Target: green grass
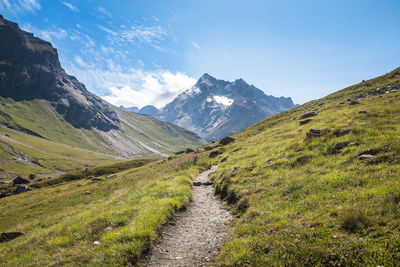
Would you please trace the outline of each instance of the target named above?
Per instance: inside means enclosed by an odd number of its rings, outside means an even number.
[[[12,174],[27,176],[33,174],[45,177],[54,172],[74,170],[117,162],[127,158],[134,158],[153,157],[160,153],[168,154],[190,147],[194,147],[204,144],[202,140],[192,133],[171,124],[159,121],[151,117],[124,111],[119,111],[122,123],[122,131],[102,132],[94,129],[90,130],[75,128],[57,114],[50,102],[43,100],[22,101],[18,102],[8,99],[0,98],[0,176],[8,177]],[[21,153],[27,157],[28,161],[16,160],[18,157],[17,153]],[[42,137],[38,137],[22,132],[25,128]],[[30,161],[40,162],[40,165],[30,163]],[[11,127],[20,130],[12,130]],[[127,156],[126,152],[132,153]],[[121,153],[123,147],[125,152]]]
[[[151,162],[139,167],[135,165],[120,169],[110,166],[92,170],[108,169],[107,174],[116,171],[115,176],[102,175],[103,181],[92,182],[83,171],[53,179],[57,181],[64,180],[59,184],[50,184],[33,191],[0,199],[0,231],[24,231],[25,235],[7,243],[0,244],[0,262],[7,266],[47,266],[52,265],[119,266],[134,264],[139,256],[146,252],[164,224],[175,211],[185,206],[191,198],[191,177],[213,164],[220,165],[212,177],[216,185],[216,194],[226,201],[235,216],[230,235],[214,265],[222,266],[397,266],[400,258],[400,91],[368,96],[359,100],[360,104],[352,105],[347,99],[390,85],[400,88],[400,68],[392,73],[364,82],[266,119],[235,135],[235,141],[227,146],[215,146],[220,155],[212,159],[208,157],[210,151],[200,153],[198,157],[185,154]],[[313,110],[319,113],[308,124],[299,126],[299,116]],[[324,130],[320,137],[305,138],[310,128]],[[349,141],[348,147],[336,149],[337,143]],[[360,154],[373,154],[372,158],[360,159]],[[5,146],[0,146],[6,158],[10,155]],[[101,245],[94,245],[93,241],[99,241]],[[358,113],[364,109],[367,113]]]
[[[354,98],[361,93],[390,85],[400,87],[400,68],[387,75],[350,87],[319,100],[313,101],[288,111],[266,119],[235,135],[235,142],[225,147],[225,152],[212,161],[220,166],[213,177],[216,183],[216,193],[226,200],[235,216],[232,232],[215,264],[219,266],[368,266],[397,266],[400,260],[400,91],[379,95],[374,95],[358,100],[361,104],[351,105],[347,98]],[[299,115],[314,110],[318,113],[309,124],[299,126]],[[304,140],[310,128],[331,130],[322,136]],[[343,141],[350,141],[350,145],[340,150],[336,149],[336,144]],[[364,153],[375,154],[375,158],[361,160],[358,156]],[[342,136],[338,134],[341,129],[350,129],[349,133]],[[243,150],[231,152],[240,146]],[[367,114],[359,114],[364,109]]]
[[[151,162],[139,167],[131,162],[105,167],[108,171],[103,177],[105,181],[93,182],[86,179],[69,181],[59,184],[51,185],[29,192],[0,199],[0,232],[9,231],[23,231],[25,235],[7,243],[0,243],[0,261],[7,266],[46,266],[53,265],[96,266],[124,266],[129,263],[135,263],[139,256],[148,250],[152,242],[156,239],[161,228],[176,211],[186,206],[191,198],[191,182],[193,177],[208,166],[208,159],[188,159],[182,162],[180,158],[173,157],[169,160],[165,159]],[[114,177],[106,178],[109,170],[124,169],[128,166],[134,167],[115,173]],[[100,245],[93,244],[94,241],[99,241]],[[96,167],[92,172],[100,171]]]
[[[87,178],[92,178],[107,175],[113,174],[129,169],[137,168],[142,166],[148,163],[157,160],[154,158],[149,159],[139,159],[127,161],[116,163],[109,165],[96,167],[68,173],[53,178],[47,179],[43,181],[31,183],[30,186],[33,188],[39,188],[57,184],[65,182]],[[105,178],[109,178],[108,176]]]
[[[13,173],[26,176],[30,174],[48,174],[57,171],[69,171],[81,168],[101,165],[123,160],[112,155],[105,154],[63,144],[26,134],[22,132],[9,129],[0,125],[0,150],[2,154],[0,158],[0,174]],[[16,151],[25,155],[28,161],[26,161],[16,160],[16,154],[11,151],[10,146]],[[33,161],[38,162],[41,166],[28,162]]]

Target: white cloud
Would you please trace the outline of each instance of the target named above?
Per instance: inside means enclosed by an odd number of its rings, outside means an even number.
[[[103,26],[99,25],[97,25],[98,28],[114,36],[118,35],[117,34],[116,32],[109,29]]]
[[[67,71],[75,75],[86,85],[86,87],[90,90],[95,92],[103,97],[107,101],[117,106],[122,105],[128,107],[133,106],[142,107],[150,104],[159,108],[170,102],[181,92],[192,87],[196,83],[195,79],[183,73],[179,72],[174,73],[167,70],[144,71],[139,69],[131,69],[123,71],[121,67],[110,60],[107,61],[108,69],[100,69],[93,65],[86,63],[80,56],[74,57],[75,65]]]
[[[83,67],[89,67],[84,62],[80,56],[77,55],[74,57],[74,61],[78,66]]]
[[[13,14],[21,14],[29,12],[33,12],[41,9],[41,6],[38,0],[0,0],[0,12],[9,12]]]
[[[95,46],[95,42],[94,41],[89,35],[85,35],[86,39],[87,40],[83,41],[83,45],[84,44],[86,48]]]
[[[192,41],[192,45],[198,50],[201,50],[200,46],[194,41]]]
[[[79,10],[77,7],[67,2],[62,2],[62,4],[68,7],[71,11],[78,12]]]
[[[106,47],[102,45],[101,44],[101,49],[103,53],[108,54],[113,53],[116,51],[111,47]]]
[[[112,14],[103,7],[101,6],[99,6],[98,9],[98,11],[105,15],[109,17],[112,17]]]
[[[119,47],[139,43],[145,44],[150,46],[160,51],[165,52],[174,52],[173,50],[164,48],[165,47],[160,46],[160,42],[168,35],[164,28],[158,25],[153,26],[137,25],[133,25],[129,27],[122,26],[118,29],[111,29],[106,27],[102,25],[97,25],[97,27],[107,33],[108,33],[107,39],[113,47]]]
[[[121,39],[122,39],[128,42],[135,42],[136,40],[143,43],[149,43],[149,44],[159,41],[157,40],[162,40],[167,34],[161,26],[148,26],[140,25],[138,26],[132,26],[127,30],[123,30],[121,33]]]
[[[138,70],[134,70],[127,76],[132,76],[135,80],[132,85],[127,84],[119,87],[115,86],[110,87],[110,95],[104,96],[102,97],[107,101],[117,106],[122,105],[127,107],[134,106],[139,107],[139,108],[150,104],[160,108],[171,101],[180,93],[185,90],[190,88],[195,84],[196,80],[180,72],[173,73],[169,71],[162,70],[150,72],[145,72]]]
[[[68,37],[68,33],[64,29],[57,27],[53,27],[55,28],[45,30],[41,30],[29,24],[25,24],[20,27],[24,30],[33,33],[37,36],[44,40],[51,42],[55,39],[64,39]]]

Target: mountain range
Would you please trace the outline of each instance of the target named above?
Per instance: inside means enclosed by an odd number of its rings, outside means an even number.
[[[37,162],[34,172],[47,172],[53,167],[44,168],[39,156],[29,150],[41,150],[44,141],[50,148],[56,145],[68,145],[70,150],[83,149],[105,155],[110,159],[150,156],[164,156],[189,147],[196,147],[204,142],[196,134],[172,124],[160,121],[151,117],[124,111],[108,103],[101,98],[87,90],[85,86],[74,77],[66,73],[60,64],[57,51],[50,43],[35,37],[31,33],[21,30],[17,24],[5,19],[0,14],[0,106],[1,150],[6,156],[2,157],[0,165],[19,163],[11,167],[13,173],[26,172],[31,168],[14,168],[19,165],[24,166],[33,162]],[[29,137],[24,135],[29,135],[42,139],[26,144]],[[77,161],[83,153],[76,151],[75,157]],[[22,143],[27,146],[16,149],[18,143]],[[33,147],[34,143],[41,143],[40,147]],[[94,165],[99,163],[93,162],[84,164]],[[5,171],[11,168],[1,168]],[[13,131],[12,135],[9,130]]]
[[[196,133],[206,141],[214,141],[236,133],[269,116],[295,107],[295,105],[290,97],[276,97],[267,95],[261,90],[252,85],[247,84],[243,79],[238,79],[232,82],[217,79],[206,73],[202,75],[195,85],[191,88],[186,90],[180,94],[171,102],[159,110],[153,106],[146,106],[141,109],[134,107],[124,109],[139,113],[153,116],[164,121],[172,123]]]

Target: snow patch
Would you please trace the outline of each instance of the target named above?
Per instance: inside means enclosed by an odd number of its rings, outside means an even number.
[[[233,104],[234,100],[225,96],[213,96],[213,97],[216,102],[225,106],[231,106]],[[208,102],[208,99],[207,100]]]

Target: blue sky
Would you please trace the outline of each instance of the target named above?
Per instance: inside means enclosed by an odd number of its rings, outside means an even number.
[[[58,50],[61,62],[66,71],[85,83],[88,89],[116,105],[141,106],[152,104],[161,107],[180,92],[189,87],[205,72],[219,79],[230,80],[241,78],[270,94],[277,96],[291,96],[297,104],[321,97],[352,84],[386,73],[400,65],[400,0],[306,0],[302,1],[294,0],[208,0],[196,1],[174,0],[21,0],[0,0],[0,13],[8,19],[16,22],[23,28],[46,40],[51,41]]]

